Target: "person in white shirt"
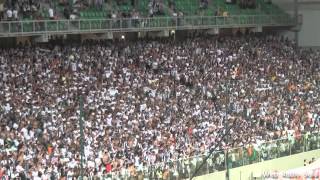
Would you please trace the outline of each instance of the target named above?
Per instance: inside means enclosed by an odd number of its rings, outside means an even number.
[[[52,8],[49,8],[48,13],[49,13],[49,17],[50,19],[54,19],[54,12]]]
[[[8,9],[7,12],[7,20],[12,20],[12,17],[13,13],[11,9]]]
[[[18,11],[19,10],[15,9],[13,11],[13,18],[14,20],[18,20]]]
[[[76,15],[75,14],[71,14],[69,18],[71,20],[75,20],[76,19]]]

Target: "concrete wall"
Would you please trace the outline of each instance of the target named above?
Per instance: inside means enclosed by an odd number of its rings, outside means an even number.
[[[305,47],[320,47],[320,5],[315,5],[318,6],[318,10],[308,9],[302,9],[298,12],[302,14],[303,19],[303,23],[301,29],[301,30],[299,33],[299,45]]]
[[[302,47],[320,47],[320,0],[298,0],[299,4],[298,8],[300,12],[298,13],[302,15],[302,25],[299,34],[299,45]],[[294,0],[274,0],[272,1],[290,14],[293,14],[294,10],[294,6],[293,5]],[[289,37],[294,38],[294,36],[292,32],[288,32],[288,34],[284,33],[285,36]]]
[[[298,167],[302,167],[304,159],[310,160],[314,157],[317,158],[315,159],[320,158],[320,150],[313,150],[315,151],[311,151],[290,156],[280,158],[263,162],[253,164],[236,168],[231,169],[229,170],[230,176],[230,180],[249,180],[252,175],[256,176],[256,177],[268,171],[283,171],[296,168]],[[197,180],[224,180],[225,178],[225,171],[221,171],[221,172],[214,173],[203,176],[200,176],[193,179]]]

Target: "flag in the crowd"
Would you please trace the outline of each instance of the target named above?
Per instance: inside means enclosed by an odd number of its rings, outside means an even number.
[[[257,151],[255,150],[253,146],[249,146],[247,150],[249,159],[252,161],[256,160],[257,155]]]

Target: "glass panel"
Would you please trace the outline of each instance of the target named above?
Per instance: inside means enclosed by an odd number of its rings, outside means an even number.
[[[58,30],[60,31],[64,31],[68,30],[68,22],[66,21],[60,21],[58,24]]]
[[[291,148],[291,154],[295,154],[303,152],[304,147],[303,142],[304,144],[304,138],[302,136],[298,136],[296,137],[290,137],[289,142],[290,140]]]
[[[25,21],[27,22],[22,22],[22,28],[23,26],[22,31],[25,32],[33,32],[33,23],[29,21]]]
[[[213,164],[212,165],[213,169],[211,170],[209,168],[209,171],[217,172],[215,171],[221,171],[226,169],[225,164],[225,153],[221,151],[217,152],[214,152],[211,156],[210,158]]]
[[[243,154],[244,160],[243,164],[252,164],[260,161],[259,157],[260,157],[258,150],[258,148],[254,146],[250,145],[251,146],[248,146],[244,148],[244,152]]]
[[[121,22],[121,28],[126,28],[130,27],[130,23],[129,19],[123,19],[119,22]]]
[[[236,148],[229,151],[228,158],[228,162],[229,168],[234,168],[239,167],[243,165],[243,149],[241,146],[240,148]]]
[[[191,162],[192,164],[191,160],[192,162],[191,158],[187,158],[189,159],[183,159],[182,162],[184,170],[184,173],[182,177],[185,178],[190,178],[193,172],[192,170],[191,172],[191,166],[192,168]]]
[[[118,19],[112,19],[112,29],[120,29],[120,20]]]
[[[104,29],[109,29],[113,26],[110,25],[112,25],[112,21],[110,20],[102,20],[101,23],[101,28]]]
[[[11,22],[13,23],[8,24],[10,23],[5,24],[4,28],[5,30],[5,32],[9,32],[9,28],[10,28],[10,32],[16,33],[14,32],[20,32],[22,31],[21,24],[20,22]]]
[[[290,154],[290,144],[288,140],[289,139],[283,139],[278,141],[279,151],[279,157],[289,156]]]
[[[72,20],[68,22],[68,27],[69,25],[68,29],[71,30],[80,30],[84,29],[85,26],[84,21],[78,20],[76,20],[72,21]]]
[[[306,140],[306,144],[305,142],[306,149],[311,150],[319,149],[320,147],[320,133],[311,133],[313,134],[309,134],[308,138]]]
[[[45,22],[43,21],[39,21],[41,22],[35,22],[35,31],[37,32],[41,31],[39,32],[45,31]]]
[[[3,33],[32,32],[59,31],[76,31],[80,30],[101,29],[121,29],[141,28],[178,27],[205,26],[242,25],[246,25],[257,24],[263,25],[278,24],[290,24],[294,22],[294,19],[289,17],[288,15],[274,16],[264,15],[240,15],[242,16],[237,15],[237,16],[220,17],[210,16],[193,16],[171,17],[155,17],[151,18],[129,19],[108,19],[76,20],[70,21],[66,20],[54,21],[49,20],[45,21],[33,21],[11,22],[2,22],[0,30]],[[300,146],[297,143],[294,147],[294,152],[296,152],[296,146]],[[299,148],[297,152],[302,151]]]
[[[167,18],[162,18],[161,21],[161,25],[164,26],[168,27],[169,25],[168,24],[169,20],[168,16]]]
[[[206,157],[205,155],[202,155],[192,158],[191,165],[191,169],[192,175],[197,169],[198,171],[196,175],[197,176],[198,176],[206,174],[208,169],[207,168],[207,162],[204,162],[204,160]]]

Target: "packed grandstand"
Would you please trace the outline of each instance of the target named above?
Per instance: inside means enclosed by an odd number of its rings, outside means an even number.
[[[40,35],[45,32],[51,33],[68,34],[78,32],[85,32],[92,33],[93,31],[103,33],[107,30],[110,31],[132,31],[139,32],[142,28],[144,31],[149,30],[188,29],[194,29],[207,27],[214,28],[218,26],[233,27],[240,26],[251,27],[255,24],[262,26],[292,26],[295,22],[292,17],[269,0],[183,0],[54,0],[50,1],[44,0],[39,1],[31,0],[0,0],[0,37],[14,36],[18,36],[22,33],[27,33],[30,35]]]
[[[24,35],[38,31],[41,35],[54,32],[75,34],[84,30],[100,29],[99,34],[112,29],[121,29],[122,37],[117,40],[84,40],[80,43],[63,42],[41,43],[22,43],[13,48],[0,48],[0,178],[15,179],[74,179],[83,175],[93,179],[174,179],[183,179],[281,157],[320,148],[320,60],[320,50],[298,48],[296,43],[273,32],[252,33],[252,24],[258,24],[261,30],[264,22],[275,27],[280,20],[277,15],[290,17],[269,0],[122,0],[115,1],[108,0],[0,0],[0,37]],[[125,30],[134,27],[138,33],[139,28],[169,26],[174,32],[181,27],[198,27],[210,24],[215,28],[228,23],[232,28],[245,24],[249,25],[246,33],[229,33],[217,35],[194,33],[189,38],[125,39]],[[0,47],[5,47],[7,41],[0,39]]]
[[[211,16],[226,16],[229,14],[245,14],[249,15],[278,14],[283,14],[285,13],[269,0],[242,0],[238,2],[234,0],[217,0],[213,1],[207,0],[115,0],[54,0],[50,1],[46,0],[0,0],[0,19],[9,21],[16,20],[39,20],[78,19],[92,19],[115,18],[129,18],[152,17],[156,16],[160,17],[171,16],[192,16],[196,15]]]
[[[165,170],[173,174],[177,171],[182,172],[179,177],[188,177],[190,161],[177,161],[208,153],[212,147],[217,146],[216,152],[236,147],[255,147],[254,152],[266,160],[261,149],[255,148],[262,143],[287,137],[299,143],[302,136],[319,128],[319,60],[319,51],[299,49],[289,40],[277,36],[252,34],[245,36],[195,37],[181,41],[161,40],[153,41],[145,40],[130,42],[89,41],[78,45],[38,46],[24,46],[12,49],[4,49],[0,51],[0,78],[1,124],[0,143],[2,152],[0,156],[1,173],[12,177],[23,176],[36,178],[63,177],[78,177],[80,166],[80,129],[79,125],[80,109],[80,97],[83,97],[84,111],[84,169],[87,176],[106,175],[113,172],[123,176],[137,176],[144,172],[144,176],[155,180]],[[224,166],[223,152],[219,157],[212,156],[213,168]],[[226,124],[232,127],[228,138],[217,144],[226,128]],[[319,140],[308,144],[309,148],[319,148]],[[235,152],[232,157],[236,162],[239,155],[248,152]],[[157,169],[153,172],[144,170],[153,166]],[[287,151],[286,146],[278,150],[282,152]],[[165,164],[170,161],[181,163]]]

